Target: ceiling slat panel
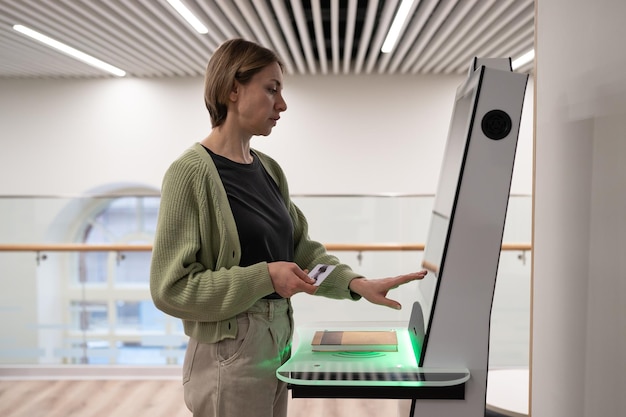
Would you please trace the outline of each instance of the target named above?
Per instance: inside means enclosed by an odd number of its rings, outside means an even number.
[[[513,2],[506,12],[493,21],[493,22],[490,26],[486,28],[479,40],[473,42],[472,49],[477,56],[482,56],[482,52],[489,44],[498,40],[497,34],[512,24],[515,24],[515,19],[524,12],[534,8],[534,6],[524,1],[519,1],[517,2]],[[448,72],[452,72],[468,64],[459,59],[448,64]]]
[[[247,24],[243,18],[240,14],[235,5],[231,0],[217,0],[216,2],[219,7],[228,20],[236,30],[235,37],[240,37],[246,39],[255,39]]]
[[[452,62],[466,61],[466,65],[469,65],[467,51],[472,51],[475,44],[481,42],[481,39],[489,37],[489,29],[501,16],[505,15],[508,8],[512,5],[515,0],[498,0],[485,16],[483,19],[478,20],[472,29],[455,47],[449,54],[443,56],[439,63],[434,69],[434,73],[441,73],[447,71]],[[470,59],[476,54],[472,52]]]
[[[186,43],[178,37],[172,31],[167,29],[167,20],[163,15],[164,11],[161,9],[152,9],[154,5],[147,8],[142,8],[140,4],[138,2],[125,4],[112,4],[111,7],[119,13],[124,14],[133,18],[135,28],[141,32],[142,37],[162,49],[163,53],[167,54],[179,62],[184,63],[190,68],[184,72],[189,75],[196,75],[189,70],[198,66],[199,62],[198,56],[201,56],[201,52],[188,47]]]
[[[410,17],[414,15],[420,4],[419,0],[412,3],[412,4],[406,19],[400,31],[400,35],[397,42],[403,47],[398,49],[398,44],[391,53],[385,53],[381,55],[378,64],[378,73],[384,73],[391,59],[394,55],[403,59],[406,53],[406,48],[412,45],[413,41],[421,31],[421,24],[414,25]],[[405,37],[408,26],[412,28],[409,35]],[[419,25],[419,28],[415,27]]]
[[[108,38],[102,36],[100,29],[94,30],[99,25],[85,19],[81,19],[72,9],[59,2],[50,2],[50,7],[55,9],[53,13],[59,16],[64,26],[73,28],[72,31],[81,34],[81,40],[87,48],[101,51],[101,59],[106,60],[110,57],[115,57],[116,61],[123,61],[123,69],[129,72],[133,73],[139,68],[147,68],[155,75],[159,72],[145,61],[136,58],[136,54],[125,53],[114,45]],[[110,61],[111,65],[116,62]],[[143,73],[145,76],[145,69]]]
[[[451,35],[460,29],[458,28],[476,6],[476,3],[480,0],[463,0],[457,4],[443,26],[439,29],[430,42],[426,46],[415,62],[412,71],[415,72],[421,72],[424,66],[431,61],[432,57],[447,43]]]
[[[533,36],[534,32],[532,28],[525,27],[521,27],[512,32],[508,32],[503,34],[500,41],[492,44],[484,50],[483,56],[502,57],[510,56],[513,60],[516,56],[511,56],[516,46],[520,44],[520,42]]]
[[[494,2],[502,0],[481,0],[459,24],[444,43],[437,48],[432,48],[436,53],[430,56],[428,60],[424,65],[422,72],[427,73],[431,72],[446,56],[450,56],[459,53],[457,46],[473,29],[480,20],[483,19],[488,10],[492,8]],[[450,51],[456,50],[455,53]]]
[[[402,67],[403,72],[411,68],[422,52],[440,29],[457,4],[458,0],[445,0],[440,2],[438,6],[432,14],[423,32],[418,39],[416,44],[409,55],[406,58],[403,66]],[[414,69],[410,72],[415,73]]]
[[[21,2],[9,5],[3,12],[8,12],[10,16],[16,15],[20,18],[12,18],[13,23],[24,25],[42,34],[60,41],[68,45],[78,49],[82,46],[77,43],[77,39],[67,38],[62,27],[58,23],[56,17],[46,18],[45,16],[50,14],[48,9],[36,4],[31,6],[28,2]]]
[[[65,2],[73,11],[82,16],[92,29],[81,32],[86,38],[90,38],[94,36],[112,46],[114,50],[110,56],[113,58],[110,63],[126,70],[118,61],[121,55],[128,55],[140,58],[148,56],[144,61],[157,68],[159,62],[166,67],[171,75],[185,75],[178,63],[165,54],[151,42],[146,42],[141,36],[137,36],[136,31],[132,28],[116,24],[116,18],[110,14],[107,10],[100,8],[93,8],[99,4],[95,3],[86,6],[75,1]],[[101,48],[102,52],[108,54],[108,49]]]
[[[313,52],[312,45],[304,11],[301,0],[291,0],[291,5],[294,15],[300,42],[304,52],[306,61],[310,74],[316,74],[317,70],[316,71],[315,57]]]
[[[286,74],[370,74],[375,71],[381,74],[458,74],[466,72],[470,60],[475,56],[518,56],[534,47],[534,0],[415,0],[397,43],[390,54],[382,54],[380,50],[401,0],[182,0],[208,28],[208,34],[199,34],[164,0],[0,0],[0,77],[43,78],[99,78],[112,76],[29,38],[11,29],[14,24],[22,24],[126,71],[128,77],[158,77],[203,76],[208,58],[225,39],[240,37],[255,41],[276,51],[285,62]],[[525,67],[533,70],[532,62]]]
[[[10,68],[20,68],[21,71],[10,70],[7,75],[13,77],[24,76],[28,76],[40,78],[42,70],[51,78],[92,76],[97,77],[106,76],[101,71],[61,53],[55,51],[36,42],[23,37],[15,32],[15,36],[12,32],[8,35],[16,37],[15,42],[12,42],[8,48],[3,48],[3,52],[0,56],[0,69],[8,63]]]
[[[370,45],[369,54],[366,67],[366,73],[369,74],[372,72],[375,65],[381,54],[380,51],[386,35],[389,29],[397,7],[398,1],[394,0],[389,0],[387,1],[383,1],[384,7],[380,19],[379,18],[377,29],[374,37]]]
[[[426,0],[419,3],[419,8],[413,16],[410,22],[410,27],[398,46],[390,66],[389,71],[395,72],[401,63],[405,60],[406,56],[410,49],[414,47],[415,40],[419,37],[432,13],[439,3],[439,0]]]
[[[346,19],[346,26],[345,30],[343,48],[344,48],[343,65],[343,70],[344,74],[349,74],[352,61],[352,52],[354,41],[356,20],[357,6],[358,0],[349,0],[348,5]]]
[[[509,55],[511,56],[512,60],[514,60],[522,55],[532,49],[532,45],[529,45],[527,41],[522,42],[524,43],[520,43],[516,45],[512,45],[511,47],[511,51],[512,51]],[[525,72],[527,71],[521,68],[517,68],[516,71],[521,72]],[[531,61],[530,63],[532,69],[533,62]],[[504,54],[501,55],[504,56]]]
[[[5,12],[10,8],[13,13],[8,15],[13,24],[17,23],[22,24],[38,32],[64,43],[69,46],[83,51],[97,58],[105,60],[105,58],[98,54],[80,40],[76,38],[74,33],[70,32],[69,37],[67,30],[59,22],[60,18],[53,10],[46,8],[50,5],[26,2],[2,4],[8,8],[1,11]],[[79,77],[86,76],[105,76],[109,75],[101,70],[96,70],[84,63],[61,52],[43,45],[37,41],[18,35],[22,39],[36,51],[46,51],[44,60],[42,55],[32,58],[33,64],[43,69],[49,67],[50,76],[55,77],[60,75],[54,70],[56,62],[61,62],[69,68],[75,67],[75,71],[70,75]]]
[[[224,40],[224,36],[219,27],[216,27],[213,20],[206,11],[206,8],[201,6],[207,5],[212,2],[205,0],[200,0],[201,4],[198,4],[198,0],[185,0],[185,3],[192,12],[203,24],[209,31],[206,35],[194,33],[197,39],[205,45],[212,45],[212,49],[213,49]],[[155,0],[141,0],[142,3],[148,2],[152,2]],[[165,7],[165,0],[159,0],[161,4]],[[129,2],[135,2],[139,0],[122,0]],[[213,9],[219,9],[217,6],[213,5]],[[166,7],[171,8],[169,4]]]
[[[292,74],[295,72],[295,67],[290,54],[282,36],[278,24],[272,15],[270,8],[265,2],[257,1],[254,5],[259,16],[267,28],[271,41],[267,46],[272,48],[281,58],[285,64],[287,73]],[[302,65],[302,70],[305,68]]]
[[[318,0],[311,0],[311,7],[314,26],[315,37],[318,54],[318,57],[321,69],[322,74],[328,74],[328,60],[326,54],[326,45],[324,31],[321,8],[320,1]]]
[[[298,71],[302,74],[306,73],[305,63],[300,50],[300,46],[289,17],[284,0],[272,0],[273,7],[278,19],[278,23],[282,29],[291,53],[291,55],[295,61]]]
[[[493,35],[494,41],[484,45],[478,52],[480,56],[488,57],[509,56],[511,55],[512,46],[519,43],[520,39],[524,37],[528,38],[532,36],[534,28],[523,25],[523,19],[521,20],[516,20],[513,24],[505,26],[499,31]]]
[[[137,16],[130,18],[133,9],[127,7],[116,2],[111,2],[110,7],[112,11],[124,17],[124,24],[132,26],[136,29],[136,37],[141,39],[144,43],[148,42],[158,48],[181,68],[185,75],[198,75],[198,69],[202,69],[201,58],[207,48],[197,39],[206,39],[206,37],[201,38],[184,22],[180,20],[178,14],[168,6],[164,7],[154,2],[144,2],[148,6],[144,11],[151,16],[147,20],[154,22],[152,26],[142,23],[142,18]]]
[[[363,64],[373,32],[374,22],[376,17],[376,13],[379,5],[378,0],[369,0],[367,6],[365,22],[362,28],[361,35],[359,42],[359,46],[354,67],[355,74],[360,74],[362,69]]]
[[[340,53],[339,30],[339,0],[331,0],[330,15],[331,25],[330,23],[331,33],[331,38],[332,58],[331,60],[334,74],[339,74],[340,58]]]
[[[73,12],[79,13],[86,26],[80,33],[76,30],[76,26],[66,25],[64,37],[75,37],[79,35],[84,44],[80,49],[119,67],[118,59],[119,55],[132,55],[136,53],[134,46],[140,44],[144,44],[148,47],[153,46],[147,42],[143,42],[143,37],[136,24],[130,24],[128,20],[118,12],[110,8],[108,4],[104,2],[65,1],[64,4],[71,8]]]
[[[143,0],[143,3],[154,17],[145,19],[153,22],[153,26],[145,32],[146,37],[163,44],[167,44],[168,51],[180,51],[175,53],[183,64],[188,67],[187,72],[193,75],[197,73],[194,69],[203,68],[210,50],[212,52],[216,45],[209,37],[198,33],[181,20],[179,14],[168,5],[159,6],[156,2]]]
[[[206,14],[211,23],[207,26],[216,44],[219,44],[226,39],[234,38],[238,35],[235,29],[228,19],[214,1],[208,0],[201,0],[197,6]]]
[[[248,38],[251,39],[256,39],[261,44],[267,47],[271,46],[272,42],[264,25],[261,20],[264,16],[258,14],[249,0],[235,0],[236,5],[247,25],[252,31],[255,38]]]

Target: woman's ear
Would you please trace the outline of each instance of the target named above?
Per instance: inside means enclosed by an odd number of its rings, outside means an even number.
[[[231,101],[236,102],[238,97],[238,95],[240,88],[240,84],[236,81],[234,81],[229,97]]]

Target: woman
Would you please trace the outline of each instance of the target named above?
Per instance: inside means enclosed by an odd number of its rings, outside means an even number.
[[[183,368],[184,400],[194,416],[244,416],[275,417],[287,415],[287,386],[276,378],[276,369],[288,359],[293,327],[290,297],[301,292],[335,298],[366,299],[373,303],[400,309],[400,304],[385,297],[390,289],[425,276],[424,271],[393,278],[366,280],[326,252],[322,244],[309,239],[306,218],[290,200],[287,181],[280,167],[274,160],[249,146],[252,136],[268,136],[287,107],[283,95],[283,64],[274,52],[248,41],[236,38],[221,45],[209,61],[205,79],[205,102],[210,115],[212,128],[208,136],[191,147],[172,164],[164,176],[160,209],[151,265],[151,293],[156,306],[165,313],[183,319],[185,333],[190,337]],[[337,265],[318,288],[306,273],[318,264]]]

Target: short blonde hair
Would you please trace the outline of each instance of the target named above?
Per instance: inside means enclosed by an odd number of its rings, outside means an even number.
[[[229,96],[236,80],[242,84],[248,83],[252,77],[270,64],[277,63],[284,72],[284,65],[276,53],[253,42],[238,38],[229,40],[219,46],[210,59],[206,69],[204,95],[205,103],[210,115],[212,127],[217,127],[224,123],[227,113]]]

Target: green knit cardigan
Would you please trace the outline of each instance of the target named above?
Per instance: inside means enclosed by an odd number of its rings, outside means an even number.
[[[150,268],[150,288],[152,298],[157,308],[169,315],[182,319],[185,333],[200,342],[211,343],[227,338],[234,338],[237,333],[236,315],[247,310],[258,300],[274,291],[266,261],[240,268],[241,249],[235,222],[224,187],[211,157],[199,143],[195,143],[168,167],[163,180],[160,206]],[[322,244],[309,239],[307,222],[302,212],[291,202],[286,177],[277,162],[258,151],[254,151],[279,188],[294,225],[294,260],[301,268],[310,270],[318,263],[338,265],[318,289],[316,295],[339,299],[360,299],[348,289],[349,281],[360,276],[327,252]]]

